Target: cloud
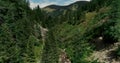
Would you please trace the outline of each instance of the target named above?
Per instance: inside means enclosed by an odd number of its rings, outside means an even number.
[[[41,3],[37,2],[39,3],[31,2],[30,3],[30,7],[33,8],[34,8],[39,5],[41,8],[42,8],[49,5],[54,4],[56,3],[54,2],[49,2]]]
[[[89,0],[74,0],[77,1],[91,1]]]

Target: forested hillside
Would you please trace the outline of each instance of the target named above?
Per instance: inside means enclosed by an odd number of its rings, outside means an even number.
[[[68,8],[61,11],[59,9],[56,11],[51,13],[47,11],[46,11],[38,6],[32,9],[30,8],[30,4],[28,0],[0,0],[0,52],[0,63],[119,63],[120,61],[120,4],[120,0],[93,0],[82,5],[77,3],[70,4],[74,6]],[[98,56],[103,53],[101,52],[106,53],[106,54],[102,56]]]

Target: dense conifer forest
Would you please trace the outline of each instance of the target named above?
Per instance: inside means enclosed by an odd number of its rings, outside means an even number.
[[[31,10],[29,0],[0,0],[0,63],[119,63],[120,61],[120,0],[93,0],[89,2],[87,2],[81,6],[81,4],[77,4],[72,6],[68,9],[58,10],[51,12],[48,11],[50,10],[45,10],[41,8],[38,6],[32,9]],[[108,60],[101,60],[100,57],[94,56],[97,52],[103,51],[103,52],[107,50],[108,51],[107,49],[115,49],[110,51],[109,50],[109,55],[110,59]]]

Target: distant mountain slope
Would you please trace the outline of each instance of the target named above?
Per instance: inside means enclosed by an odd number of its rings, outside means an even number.
[[[43,8],[42,9],[48,13],[53,13],[51,14],[56,13],[56,11],[60,13],[61,12],[65,10],[74,10],[79,7],[86,5],[88,2],[89,1],[78,1],[76,2],[66,6],[53,5],[50,5]]]

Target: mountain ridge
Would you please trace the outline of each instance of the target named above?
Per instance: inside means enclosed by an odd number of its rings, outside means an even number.
[[[90,2],[86,1],[77,1],[68,5],[63,6],[59,5],[55,5],[55,4],[47,6],[43,8],[42,9],[47,12],[52,12],[62,10],[74,10],[72,8],[76,7],[80,7],[85,5]]]

